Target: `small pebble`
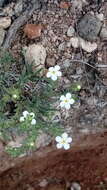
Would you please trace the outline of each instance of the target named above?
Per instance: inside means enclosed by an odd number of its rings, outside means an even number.
[[[39,184],[40,187],[46,187],[48,185],[48,181],[45,179],[43,179]]]
[[[71,185],[71,190],[81,190],[81,186],[76,182],[73,182]]]
[[[0,28],[7,29],[11,24],[11,18],[9,17],[1,17],[0,20]]]
[[[68,37],[70,37],[74,36],[75,30],[71,25],[68,29],[67,34]]]

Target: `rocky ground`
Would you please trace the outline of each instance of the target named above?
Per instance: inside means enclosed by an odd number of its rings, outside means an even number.
[[[64,73],[63,77],[60,81],[60,88],[65,88],[70,86],[75,82],[79,82],[82,87],[80,92],[78,93],[79,97],[79,103],[73,107],[70,112],[64,112],[60,113],[67,130],[74,131],[78,129],[83,130],[87,128],[87,130],[91,130],[91,126],[93,128],[106,127],[107,120],[106,117],[106,98],[106,85],[107,87],[106,80],[107,82],[106,73],[106,42],[107,36],[106,21],[106,2],[96,3],[98,2],[92,3],[88,1],[77,0],[69,2],[51,1],[47,1],[42,4],[42,8],[40,10],[34,11],[31,17],[28,21],[28,25],[24,24],[20,29],[19,27],[15,37],[11,43],[8,41],[11,45],[11,50],[14,55],[19,58],[21,53],[22,49],[27,47],[33,44],[39,44],[43,46],[46,51],[46,55],[44,58],[42,67],[48,68],[57,64],[60,65]],[[13,1],[1,10],[0,27],[1,32],[0,39],[0,43],[5,47],[8,36],[14,23],[19,17],[19,16],[26,7],[26,3],[19,1],[17,3]]]
[[[77,92],[78,100],[76,104],[68,111],[58,109],[54,118],[60,121],[66,132],[68,133],[77,139],[82,134],[96,133],[98,131],[105,130],[107,125],[107,3],[99,0],[73,0],[69,1],[49,0],[44,0],[39,3],[35,0],[30,1],[22,0],[15,1],[9,0],[11,1],[0,0],[0,46],[5,49],[9,49],[18,62],[22,60],[22,50],[28,50],[24,59],[30,63],[32,58],[27,54],[35,48],[36,62],[40,59],[39,66],[45,70],[52,66],[60,65],[63,75],[60,80],[58,88],[63,92],[65,89],[70,88],[71,84],[77,83],[81,85],[81,90]],[[44,138],[46,142],[40,143],[38,144],[46,144],[50,143],[50,139],[43,134],[39,141]],[[18,72],[18,67],[16,64],[13,71]],[[34,11],[31,4],[35,4],[35,9]],[[71,188],[74,190],[79,190],[79,186],[78,188]],[[89,187],[89,189],[93,190],[96,188]],[[60,187],[55,188],[60,190]],[[30,190],[31,188],[25,187]],[[82,180],[79,177],[78,180]]]

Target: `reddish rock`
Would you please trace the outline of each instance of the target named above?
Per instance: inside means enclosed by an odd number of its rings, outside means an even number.
[[[41,36],[41,32],[43,27],[41,24],[35,25],[37,24],[26,24],[24,28],[24,32],[26,36],[30,39],[34,39]]]
[[[61,1],[60,4],[60,8],[67,9],[70,7],[70,3]]]

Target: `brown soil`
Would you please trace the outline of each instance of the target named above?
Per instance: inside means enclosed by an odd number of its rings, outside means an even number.
[[[43,189],[41,190],[48,189],[67,189],[66,185],[67,183],[78,182],[81,186],[82,190],[93,190],[104,189],[99,185],[102,181],[105,185],[107,182],[107,132],[105,132],[95,135],[91,135],[85,136],[81,138],[73,145],[71,149],[67,151],[61,150],[56,150],[55,147],[46,147],[43,151],[43,149],[39,150],[31,156],[13,160],[8,163],[8,167],[1,171],[0,176],[0,190],[36,190]],[[48,187],[40,188],[39,184],[43,179],[47,179],[49,183]],[[52,183],[52,188],[50,187]]]

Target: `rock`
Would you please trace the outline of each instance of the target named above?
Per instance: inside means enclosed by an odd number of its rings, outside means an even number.
[[[37,69],[44,69],[45,67],[46,52],[45,48],[40,44],[31,44],[33,45],[28,45],[30,46],[26,49],[25,58],[26,63],[31,64],[32,64],[34,70]]]
[[[97,105],[98,101],[98,99],[94,96],[93,98],[89,97],[87,99],[87,104],[92,107],[93,106]]]
[[[3,9],[0,9],[0,17],[3,16],[1,17],[6,16]]]
[[[63,69],[67,69],[72,66],[72,62],[71,64],[70,59],[65,59],[61,65],[61,66]]]
[[[104,19],[104,14],[103,13],[97,14],[99,13],[96,13],[96,17],[101,21],[105,20]]]
[[[100,37],[103,39],[107,39],[107,28],[106,27],[102,27],[100,34]]]
[[[73,46],[71,47],[78,48],[79,46],[79,41],[78,37],[74,37],[70,39],[70,44]]]
[[[40,133],[37,138],[36,141],[36,148],[44,147],[50,144],[51,140],[51,137],[45,133],[41,131],[40,132]]]
[[[61,7],[59,8],[68,9],[70,7],[70,3],[61,1],[59,6]]]
[[[94,43],[87,41],[86,41],[83,39],[79,37],[74,37],[70,39],[70,44],[71,42],[72,47],[76,48],[80,47],[87,52],[90,53],[97,49],[97,43],[93,42]]]
[[[5,34],[5,30],[1,28],[0,29],[0,46],[1,46],[4,40]]]
[[[39,184],[40,187],[46,187],[48,185],[48,181],[45,179],[43,179]]]
[[[84,5],[88,5],[88,4],[87,0],[74,0],[76,1],[72,1],[72,6],[75,11],[75,9],[81,11]]]
[[[71,25],[68,29],[67,34],[68,37],[70,37],[74,36],[75,30]]]
[[[1,8],[4,4],[6,0],[0,0],[0,6]]]
[[[59,44],[58,49],[60,51],[64,51],[65,49],[65,42],[61,42],[63,43]]]
[[[55,66],[55,59],[53,58],[47,58],[46,61],[48,67],[52,67]]]
[[[76,74],[79,75],[83,74],[83,69],[80,67],[76,67]]]
[[[34,39],[40,37],[41,35],[42,28],[43,28],[41,24],[35,25],[37,24],[26,24],[24,28],[24,32],[26,36],[30,39]]]
[[[23,9],[23,4],[22,0],[19,0],[16,4],[14,9],[16,17],[17,15],[18,17],[21,13]]]
[[[89,53],[90,53],[97,49],[97,43],[93,42],[93,43],[83,40],[85,39],[79,38],[80,47],[82,47],[82,49]]]
[[[81,190],[81,186],[76,182],[73,182],[71,186],[70,190]]]
[[[88,14],[85,15],[80,21],[77,26],[78,34],[79,32],[80,37],[84,38],[85,40],[92,41],[96,40],[100,32],[101,26],[102,26],[102,22],[97,18],[95,16],[88,13]]]
[[[0,20],[0,28],[7,29],[11,24],[11,18],[9,17],[1,17]]]

